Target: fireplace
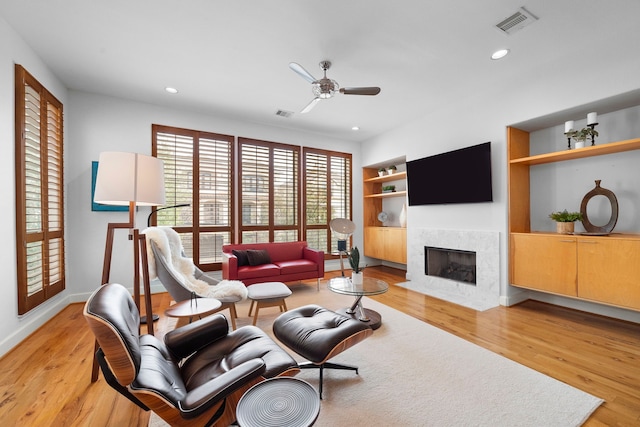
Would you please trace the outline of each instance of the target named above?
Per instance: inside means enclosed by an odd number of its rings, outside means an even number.
[[[476,252],[471,251],[424,246],[425,262],[425,274],[429,276],[434,276],[476,286]]]

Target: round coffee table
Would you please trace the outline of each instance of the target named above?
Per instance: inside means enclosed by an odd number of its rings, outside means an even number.
[[[293,427],[308,427],[314,424],[319,414],[320,406],[320,399],[317,391],[308,382],[292,377],[276,377],[261,382],[253,386],[241,397],[236,408],[237,423],[242,427],[278,427],[282,426]]]
[[[378,329],[381,325],[381,316],[378,312],[363,307],[361,301],[362,297],[366,295],[375,295],[384,293],[388,290],[389,286],[386,282],[375,278],[363,277],[363,284],[353,284],[350,278],[342,276],[330,279],[328,283],[328,288],[332,291],[336,293],[355,296],[356,298],[354,303],[351,307],[339,310],[337,312],[357,319],[363,322],[367,322],[372,329]]]
[[[212,298],[195,298],[176,303],[165,310],[165,314],[170,317],[179,318],[188,318],[190,324],[194,317],[202,318],[214,313],[223,305],[219,300]]]

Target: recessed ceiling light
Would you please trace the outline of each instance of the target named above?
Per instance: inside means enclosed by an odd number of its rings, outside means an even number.
[[[171,87],[165,87],[165,91],[172,94],[177,94],[178,92],[179,91],[175,88]]]
[[[358,131],[360,128],[357,126],[353,126],[351,129],[354,131]]]
[[[491,55],[491,59],[496,60],[500,59],[504,57],[509,53],[509,49],[501,49],[496,51]]]

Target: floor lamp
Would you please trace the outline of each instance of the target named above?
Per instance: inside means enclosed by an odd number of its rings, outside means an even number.
[[[94,198],[94,202],[107,205],[129,206],[129,221],[125,223],[108,223],[101,285],[109,283],[115,229],[129,229],[129,240],[133,240],[134,273],[133,290],[136,305],[140,310],[140,262],[142,267],[145,301],[145,312],[151,316],[152,311],[148,264],[145,235],[141,234],[135,224],[135,211],[137,206],[157,206],[165,203],[163,161],[157,158],[136,153],[124,152],[102,152],[99,158]],[[94,358],[91,381],[95,382],[98,377],[98,363],[94,353]],[[147,323],[147,330],[149,334],[154,334],[152,321]],[[96,340],[95,348],[97,352],[98,345]]]
[[[343,257],[343,253],[347,253],[347,241],[351,236],[355,230],[356,226],[354,222],[350,220],[343,218],[337,218],[330,221],[330,228],[335,235],[338,239],[337,244],[337,248],[339,253],[340,261],[341,273],[344,278],[345,275],[344,270]]]

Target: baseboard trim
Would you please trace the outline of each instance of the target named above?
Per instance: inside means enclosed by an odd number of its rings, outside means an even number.
[[[22,323],[19,328],[0,342],[0,358],[6,354],[63,310],[70,304],[75,303],[85,303],[90,296],[94,291],[81,293],[62,295],[57,296],[43,305],[20,317]],[[166,292],[166,290],[159,281],[151,285],[151,294]],[[133,292],[133,288],[129,288],[129,292]]]

